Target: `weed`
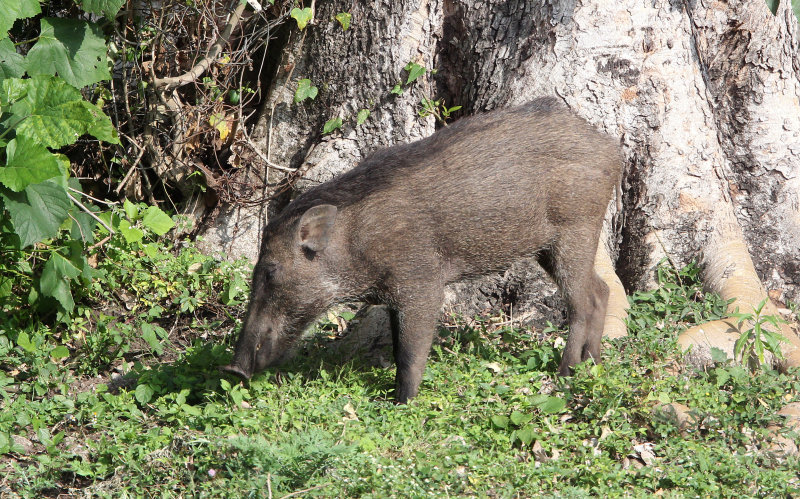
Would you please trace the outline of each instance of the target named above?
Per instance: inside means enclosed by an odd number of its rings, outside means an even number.
[[[788,340],[777,331],[769,329],[766,325],[771,325],[776,330],[780,328],[781,318],[773,315],[762,315],[763,309],[767,302],[767,297],[750,313],[739,313],[738,309],[731,315],[737,319],[741,334],[734,345],[734,356],[744,363],[746,359],[753,370],[766,364],[765,350],[779,359],[783,357],[779,344]],[[742,325],[746,322],[753,326],[742,330]]]

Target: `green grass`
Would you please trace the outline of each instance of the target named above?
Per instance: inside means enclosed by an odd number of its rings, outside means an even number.
[[[323,348],[330,340],[324,332],[311,336],[304,353],[282,369],[272,369],[245,384],[217,372],[217,366],[230,360],[230,344],[241,317],[247,266],[217,262],[188,247],[178,250],[161,245],[147,254],[116,238],[97,256],[96,277],[80,297],[77,313],[68,320],[43,319],[19,302],[3,307],[0,325],[0,495],[37,497],[67,494],[107,497],[278,497],[297,492],[314,497],[541,496],[545,497],[648,496],[753,497],[798,495],[797,459],[770,454],[766,429],[784,403],[798,400],[798,373],[755,372],[724,362],[698,373],[681,368],[675,340],[678,331],[691,324],[721,316],[726,304],[714,296],[703,296],[695,266],[679,271],[661,267],[658,289],[631,297],[630,337],[605,344],[602,366],[583,365],[570,380],[554,377],[565,333],[549,328],[542,332],[495,325],[489,320],[443,328],[432,351],[419,397],[406,407],[391,402],[394,369],[340,362]],[[680,402],[695,410],[695,420],[684,435],[668,420],[653,416],[653,407],[662,402]],[[640,453],[642,443],[652,451],[652,459]],[[56,346],[68,346],[69,355],[62,358]]]

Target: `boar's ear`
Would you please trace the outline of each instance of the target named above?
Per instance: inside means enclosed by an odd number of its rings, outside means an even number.
[[[298,227],[299,240],[302,247],[313,252],[318,252],[323,250],[328,245],[337,212],[336,206],[330,205],[318,205],[307,210],[301,217]]]

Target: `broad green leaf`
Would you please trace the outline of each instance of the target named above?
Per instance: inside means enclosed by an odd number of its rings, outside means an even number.
[[[12,27],[16,20],[31,17],[41,13],[41,9],[38,0],[2,0],[0,3],[0,38],[8,37],[7,33]]]
[[[141,404],[145,404],[149,402],[154,394],[153,388],[146,384],[141,384],[136,387],[135,393],[135,397],[137,401]]]
[[[109,117],[97,106],[85,100],[80,102],[85,111],[86,115],[92,118],[85,132],[99,140],[114,144],[119,144],[119,137],[117,129],[113,125]]]
[[[20,332],[17,338],[17,344],[26,351],[30,353],[35,352],[36,348],[35,344],[31,341],[29,335],[25,332]]]
[[[772,13],[773,15],[776,14],[777,9],[779,5],[779,0],[766,0],[767,5],[769,9]]]
[[[88,281],[92,279],[93,273],[93,268],[89,265],[85,250],[85,245],[78,240],[74,239],[67,242],[69,250],[69,260],[72,264],[80,273],[80,277]]]
[[[97,14],[103,14],[110,18],[114,17],[125,2],[125,0],[82,0],[78,3],[85,11]]]
[[[370,115],[370,111],[367,109],[362,109],[358,112],[357,117],[357,124],[360,125],[364,123]]]
[[[159,251],[159,246],[155,243],[148,243],[143,245],[143,250],[146,256],[150,258],[155,258]]]
[[[504,429],[508,427],[509,419],[507,416],[501,415],[495,415],[491,417],[491,419],[492,423],[496,426]]]
[[[127,199],[124,200],[123,207],[126,215],[131,222],[137,220],[139,211],[137,205],[133,203]]]
[[[303,30],[306,26],[313,18],[313,13],[310,7],[306,7],[302,9],[298,8],[293,8],[290,13],[290,16],[296,20],[299,29]]]
[[[15,281],[11,278],[7,277],[3,275],[0,275],[0,298],[2,298],[10,296],[12,292],[12,287]]]
[[[329,120],[324,124],[323,130],[323,134],[328,134],[341,127],[343,123],[341,117],[337,117]]]
[[[0,189],[0,196],[10,216],[14,229],[20,240],[20,246],[24,248],[43,239],[54,237],[58,232],[60,225],[67,217],[68,210],[72,204],[68,197],[64,187],[52,179],[41,183],[29,185],[21,192],[17,193]]]
[[[192,416],[201,416],[202,414],[202,410],[196,406],[191,405],[187,404],[181,405],[181,409],[188,414]]]
[[[94,242],[94,229],[97,223],[93,217],[81,209],[74,205],[72,206],[69,211],[70,218],[75,222],[72,226],[70,232],[70,236],[73,240],[82,241],[87,245]]]
[[[426,68],[414,62],[409,62],[404,68],[409,74],[407,80],[405,84],[408,85],[424,74],[426,73]]]
[[[400,84],[398,83],[391,89],[390,93],[392,94],[399,95],[403,93],[403,90]]]
[[[108,117],[98,108],[92,104],[83,100],[80,92],[60,78],[50,77],[37,77],[28,79],[5,79],[0,87],[0,103],[10,103],[10,117],[3,122],[3,126],[16,126],[17,137],[25,136],[46,147],[55,148],[74,143],[82,134],[90,133],[102,140],[113,143],[118,143],[118,137]]]
[[[161,355],[163,352],[163,346],[158,339],[155,328],[152,324],[147,323],[143,323],[141,327],[142,333],[142,337],[156,354]]]
[[[41,146],[24,136],[19,136],[8,143],[6,151],[7,162],[5,167],[0,167],[0,182],[14,192],[20,192],[29,185],[38,183],[63,174],[55,155],[46,148]]]
[[[0,39],[0,80],[21,77],[25,73],[25,69],[23,65],[24,57],[17,53],[13,43],[9,38]]]
[[[513,424],[520,426],[526,423],[532,419],[532,414],[525,414],[518,411],[513,411],[510,416],[510,419]]]
[[[714,372],[715,372],[716,376],[716,384],[719,388],[719,386],[723,386],[731,377],[729,373],[726,369],[722,368],[716,368]]]
[[[336,15],[335,18],[341,25],[345,32],[350,27],[352,16],[349,12],[341,12]]]
[[[527,425],[526,427],[515,431],[515,434],[520,440],[524,445],[529,445],[538,435],[535,426],[531,425]]]
[[[161,237],[174,227],[175,223],[170,217],[156,206],[150,206],[145,212],[142,221],[145,227],[146,227]]]
[[[298,86],[296,91],[294,95],[294,102],[297,103],[309,98],[313,100],[318,94],[318,88],[312,85],[310,79],[302,79],[298,81]]]
[[[59,345],[51,350],[50,356],[56,359],[60,359],[69,357],[69,349],[63,345]]]
[[[121,220],[118,226],[118,229],[125,239],[128,244],[135,243],[141,241],[144,235],[143,231],[137,228],[131,226],[130,222],[127,220]]]
[[[566,401],[564,399],[557,397],[548,396],[545,401],[537,405],[543,412],[548,413],[559,413],[563,411],[566,405]]]
[[[710,347],[710,355],[713,362],[718,363],[725,363],[728,359],[726,352],[720,349],[715,347]]]
[[[58,75],[75,87],[79,88],[110,78],[106,60],[106,48],[105,39],[101,30],[97,24],[74,19],[42,18],[39,39],[26,56],[26,68],[30,75]]]
[[[56,299],[66,311],[71,312],[74,308],[74,303],[71,291],[71,281],[81,274],[81,270],[76,267],[73,262],[69,260],[58,252],[53,252],[44,267],[40,281],[40,290],[43,296],[50,296]]]

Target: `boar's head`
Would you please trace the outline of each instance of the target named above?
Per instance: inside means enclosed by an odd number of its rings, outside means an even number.
[[[249,308],[235,348],[233,361],[222,369],[248,379],[254,374],[272,365],[279,363],[305,329],[335,301],[337,293],[336,282],[330,276],[330,254],[335,253],[330,247],[338,208],[332,205],[318,205],[310,208],[300,215],[284,214],[268,224],[264,232],[260,253],[253,275]]]

